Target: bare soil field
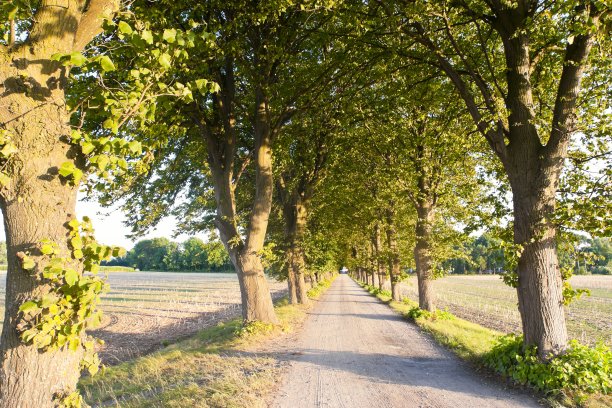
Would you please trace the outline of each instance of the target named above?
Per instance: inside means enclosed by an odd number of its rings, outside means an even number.
[[[438,298],[437,307],[446,308],[455,315],[486,327],[504,332],[520,332],[520,318],[517,306],[517,296],[515,290],[505,285],[499,276],[485,275],[454,275],[435,280],[435,290]],[[589,289],[591,294],[573,302],[566,310],[570,337],[591,345],[601,340],[608,345],[612,345],[612,276],[590,275],[588,276],[573,276],[570,281],[573,287]],[[413,276],[403,283],[402,292],[406,296],[417,301],[418,297],[416,277]]]
[[[240,296],[238,280],[235,274],[227,273],[207,273],[119,272],[109,274],[110,292],[103,296],[101,306],[104,313],[103,325],[90,334],[105,341],[100,350],[100,356],[105,364],[115,364],[158,349],[168,343],[187,336],[227,318],[240,315]],[[4,316],[4,300],[6,273],[0,271],[0,329]],[[280,297],[286,293],[286,283],[268,279],[274,298]]]

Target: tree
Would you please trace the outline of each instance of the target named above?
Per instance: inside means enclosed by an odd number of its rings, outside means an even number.
[[[311,78],[298,83],[291,70],[300,60],[299,54],[306,46],[312,27],[319,23],[318,15],[326,12],[310,2],[260,4],[249,2],[208,2],[197,5],[165,1],[151,9],[147,3],[136,3],[133,10],[156,27],[164,27],[187,18],[204,22],[214,35],[216,46],[212,55],[206,49],[201,58],[205,65],[194,59],[189,69],[176,69],[173,80],[190,83],[203,76],[211,77],[220,86],[212,91],[206,90],[192,100],[176,102],[164,115],[165,128],[136,129],[134,134],[142,140],[157,140],[158,144],[149,173],[132,183],[126,208],[132,214],[130,222],[138,229],[145,229],[159,220],[165,209],[172,208],[184,219],[182,228],[200,230],[214,224],[236,270],[241,289],[244,322],[258,320],[275,323],[276,319],[261,258],[272,205],[273,179],[272,153],[275,139],[301,105],[301,100],[312,86]],[[178,193],[186,193],[189,199],[181,205],[175,205]]]
[[[103,20],[117,10],[119,1],[111,0],[57,2],[27,2],[6,2],[1,11],[2,21],[11,23],[2,27],[3,33],[8,33],[8,41],[0,46],[0,82],[4,86],[0,101],[0,135],[2,163],[0,202],[4,217],[8,251],[8,265],[5,322],[0,343],[0,407],[49,407],[65,399],[79,399],[73,394],[80,371],[79,365],[83,356],[83,346],[54,348],[40,347],[23,339],[20,328],[24,323],[23,303],[47,294],[52,295],[54,287],[50,280],[39,280],[47,263],[49,247],[40,247],[44,240],[52,242],[57,253],[72,254],[76,247],[71,244],[71,228],[68,224],[74,217],[79,178],[68,179],[63,177],[63,169],[75,170],[71,174],[82,174],[83,160],[78,150],[71,142],[70,112],[66,105],[66,88],[71,67],[79,64],[85,47],[102,29]],[[79,273],[85,268],[78,253],[68,263]],[[66,62],[55,59],[56,54],[72,56]]]
[[[556,2],[525,1],[509,2],[399,2],[394,5],[383,4],[386,21],[417,43],[408,50],[402,43],[401,54],[438,68],[453,84],[478,129],[502,163],[513,193],[515,249],[519,254],[516,264],[519,303],[525,343],[537,346],[540,357],[561,353],[567,346],[567,334],[563,304],[563,284],[557,261],[554,220],[556,195],[571,136],[585,122],[605,124],[606,119],[594,108],[604,96],[602,92],[605,82],[598,82],[609,60],[609,42],[604,33],[609,12],[603,3],[588,1]],[[590,53],[596,43],[603,52]],[[588,132],[589,125],[581,127]]]
[[[206,245],[201,239],[193,237],[181,244],[180,262],[180,270],[203,271],[208,267],[208,255]]]
[[[172,260],[173,254],[178,251],[178,245],[166,238],[155,238],[148,240],[144,240],[137,242],[133,249],[127,254],[131,264],[142,271],[165,271],[175,269]]]

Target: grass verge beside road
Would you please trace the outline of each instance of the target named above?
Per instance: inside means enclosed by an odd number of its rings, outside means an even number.
[[[228,321],[202,331],[195,336],[168,346],[162,350],[104,370],[96,376],[82,379],[79,388],[87,403],[94,406],[149,407],[264,407],[266,397],[274,389],[276,380],[282,368],[274,358],[249,354],[248,349],[266,340],[290,331],[306,318],[305,307],[291,305],[284,299],[276,303],[276,313],[281,323],[277,326],[257,322],[244,326],[239,318]],[[313,298],[318,298],[331,283],[335,276],[311,288]]]
[[[445,311],[438,311],[434,313],[419,311],[417,303],[407,298],[403,298],[401,302],[393,301],[389,291],[381,291],[377,288],[356,280],[356,282],[371,294],[388,305],[397,312],[406,318],[412,321],[425,331],[431,334],[433,338],[441,344],[449,348],[460,357],[468,361],[477,367],[493,374],[487,366],[485,361],[504,334],[456,317]],[[575,406],[593,408],[612,407],[612,396],[596,393],[587,395],[568,390],[557,390],[548,393],[547,403],[554,407]],[[610,368],[608,362],[604,362],[602,369],[609,372]]]

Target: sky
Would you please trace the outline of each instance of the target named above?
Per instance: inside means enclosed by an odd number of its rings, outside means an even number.
[[[119,208],[103,208],[96,202],[86,202],[79,199],[76,209],[77,216],[80,220],[84,215],[90,217],[93,223],[94,228],[97,241],[103,244],[120,246],[128,250],[132,248],[137,241],[147,238],[161,237],[165,237],[181,242],[190,237],[183,234],[175,238],[171,238],[176,224],[176,219],[171,216],[164,218],[156,228],[144,236],[133,240],[127,237],[130,232],[130,228],[124,225],[125,217]],[[5,241],[5,233],[4,228],[0,228],[0,241]],[[205,234],[196,235],[202,239],[206,239]],[[0,221],[4,222],[0,213]]]

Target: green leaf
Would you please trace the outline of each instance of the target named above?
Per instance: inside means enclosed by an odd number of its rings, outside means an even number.
[[[72,175],[76,168],[73,162],[65,162],[63,163],[62,163],[59,169],[59,174],[63,177],[68,177]]]
[[[100,171],[104,171],[106,168],[110,160],[108,156],[104,155],[99,155],[98,157],[97,155],[97,160],[96,162],[98,167]]]
[[[75,143],[82,138],[83,135],[82,134],[79,130],[75,129],[71,130],[71,139],[73,143]]]
[[[82,144],[81,142],[81,147],[82,153],[87,155],[88,154],[92,152],[95,148],[94,144],[93,144],[90,142],[83,142]]]
[[[83,173],[81,169],[75,168],[72,175],[73,183],[76,185],[81,179],[83,175]]]
[[[120,247],[113,247],[112,252],[112,256],[115,257],[120,257],[125,255],[126,253],[125,249]]]
[[[99,62],[102,69],[107,72],[113,71],[116,69],[113,62],[112,61],[108,56],[104,55],[98,58],[98,62]]]
[[[47,255],[53,254],[54,250],[52,245],[50,244],[45,244],[41,246],[41,250],[42,254]]]
[[[109,116],[102,124],[103,128],[107,129],[111,129],[115,134],[115,129],[118,128],[118,125],[114,118],[110,117]]]
[[[69,61],[70,65],[77,66],[81,66],[87,62],[87,58],[77,51],[70,53],[70,57]]]
[[[138,154],[138,155],[142,153],[142,144],[138,141],[131,141],[128,146],[129,149],[132,154]]]
[[[133,30],[130,25],[126,22],[124,21],[120,21],[118,25],[118,29],[120,33],[128,35],[132,34]]]
[[[0,172],[0,184],[1,186],[5,186],[9,184],[10,180],[10,178],[6,173],[2,172]]]
[[[163,40],[169,43],[174,43],[176,40],[177,30],[175,29],[165,29],[163,33]]]
[[[27,256],[23,258],[22,263],[22,268],[26,270],[30,270],[34,269],[36,265],[33,259]]]
[[[73,255],[75,259],[82,259],[84,255],[82,251],[83,250],[77,249],[73,251]]]
[[[197,79],[199,80],[195,80],[195,83],[197,88],[200,93],[205,94],[208,90],[207,86],[208,82],[208,80],[204,79]]]
[[[6,143],[0,152],[1,155],[6,158],[10,156],[19,150],[17,148],[13,143],[8,142],[10,143]]]
[[[150,45],[153,44],[153,36],[151,31],[147,30],[143,30],[141,34],[141,37],[143,41]]]
[[[94,274],[98,273],[100,269],[100,266],[97,264],[92,264],[90,268],[89,269],[90,272]]]
[[[74,236],[70,241],[72,248],[76,250],[76,249],[80,249],[84,246],[83,245],[81,238],[78,236]]]
[[[172,65],[171,64],[171,58],[169,54],[165,53],[161,54],[158,60],[158,61],[162,67],[166,69],[170,69]]]
[[[72,351],[76,351],[80,345],[80,339],[77,337],[72,337],[69,342],[69,349]]]
[[[24,303],[20,306],[19,311],[20,311],[24,313],[29,313],[27,312],[33,311],[39,308],[37,303],[33,301],[29,301]]]
[[[78,220],[76,219],[72,219],[68,224],[71,229],[73,230],[77,230],[80,224]]]
[[[73,269],[67,269],[64,276],[64,279],[69,286],[72,286],[78,281],[79,277],[78,273]]]

